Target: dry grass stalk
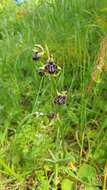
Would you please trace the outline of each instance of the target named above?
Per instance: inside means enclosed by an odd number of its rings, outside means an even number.
[[[107,36],[105,37],[101,40],[99,53],[96,65],[95,65],[92,73],[91,80],[88,86],[88,91],[92,91],[93,87],[95,83],[96,81],[97,83],[98,77],[99,76],[100,76],[102,72],[105,65],[105,60],[107,56]]]

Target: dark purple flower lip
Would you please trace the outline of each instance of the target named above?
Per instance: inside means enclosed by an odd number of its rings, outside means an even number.
[[[66,103],[66,96],[62,95],[58,95],[55,99],[54,102],[55,104],[62,105]]]
[[[49,63],[51,62],[47,63],[44,67],[45,72],[49,74],[54,74],[58,72],[58,68],[56,64],[54,62],[52,63],[53,62]]]
[[[53,112],[51,112],[47,114],[48,119],[51,120],[56,118],[57,117],[55,113]]]
[[[55,62],[54,61],[52,54],[48,60],[47,64],[44,66],[44,71],[45,69],[46,74],[51,74],[49,75],[53,74],[57,74],[58,72],[61,68],[57,66]]]
[[[62,91],[60,94],[57,90],[57,95],[54,100],[54,103],[60,105],[66,104],[67,95],[67,91]]]

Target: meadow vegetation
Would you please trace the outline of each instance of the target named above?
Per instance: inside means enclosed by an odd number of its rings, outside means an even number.
[[[33,0],[17,5],[13,0],[5,0],[0,2],[0,190],[101,190],[107,190],[107,64],[107,0],[40,0],[39,1]],[[35,60],[34,54],[40,46],[43,54]]]

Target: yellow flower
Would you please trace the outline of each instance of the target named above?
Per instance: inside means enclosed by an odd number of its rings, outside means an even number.
[[[74,163],[72,162],[69,163],[69,167],[72,171],[76,172],[77,170],[77,169]]]

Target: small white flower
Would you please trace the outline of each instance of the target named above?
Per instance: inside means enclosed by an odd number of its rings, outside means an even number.
[[[41,112],[34,112],[34,116],[35,114],[38,118],[39,116],[43,116],[45,115]]]

